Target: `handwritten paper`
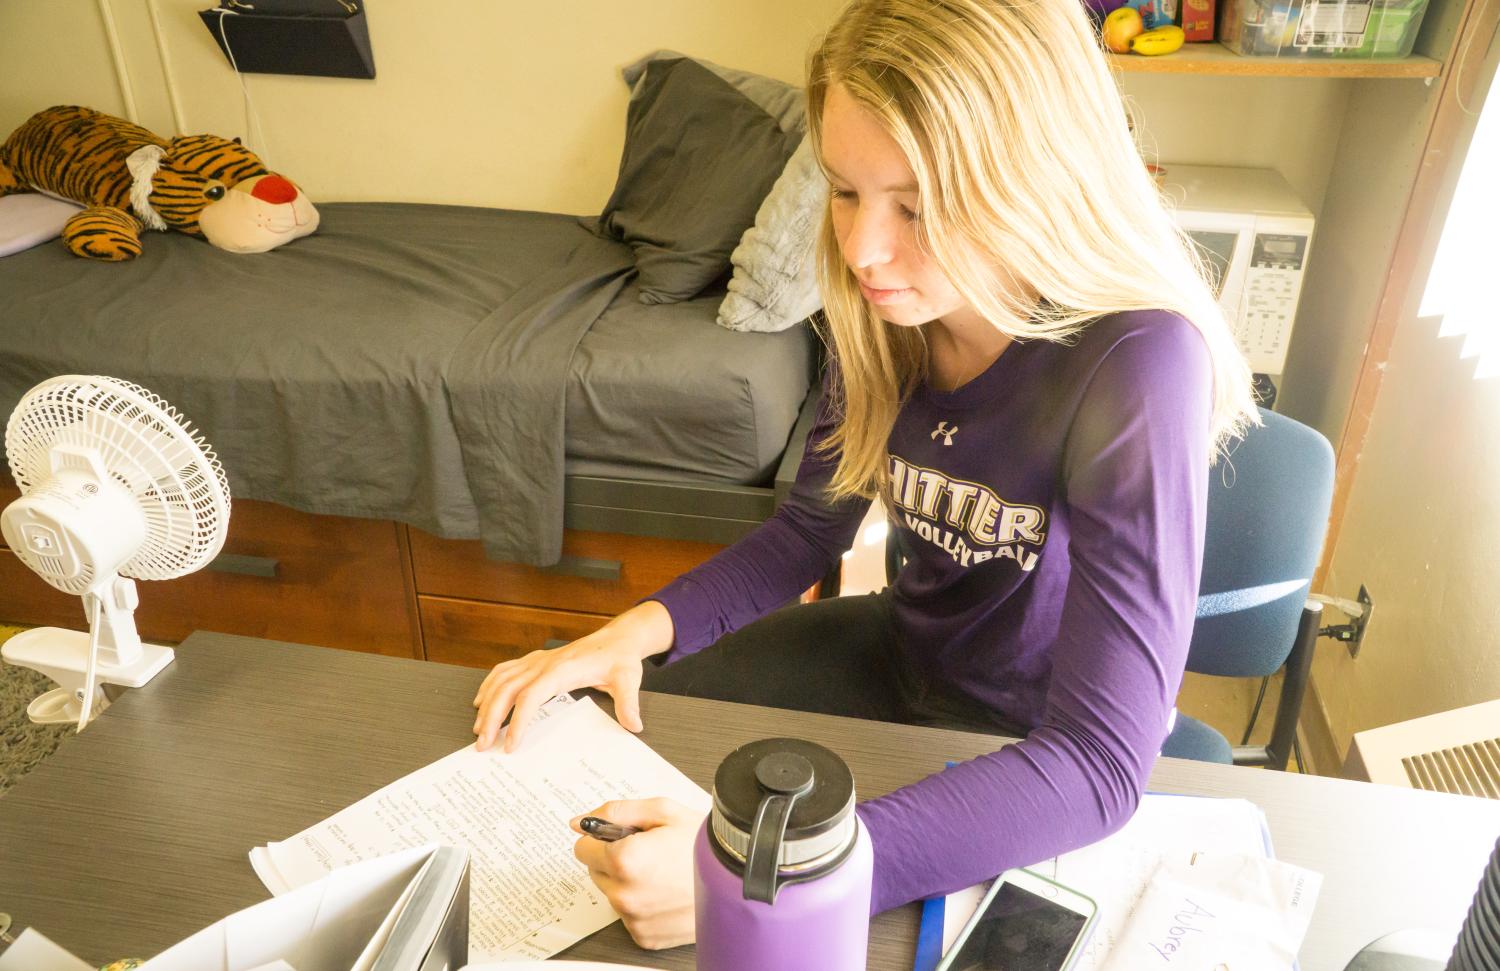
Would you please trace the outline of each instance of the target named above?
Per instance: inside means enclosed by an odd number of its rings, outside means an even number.
[[[1261,856],[1203,852],[1188,860],[1163,860],[1132,912],[1107,965],[1107,971],[1127,971],[1147,965],[1167,969],[1238,968],[1291,969],[1309,924],[1321,884],[1319,873]]]
[[[710,796],[588,700],[563,697],[543,706],[520,751],[505,755],[498,746],[482,753],[470,745],[391,784],[291,838],[250,851],[252,867],[274,894],[320,879],[332,869],[403,849],[437,843],[467,848],[471,854],[469,955],[474,962],[549,957],[618,918],[572,852],[577,835],[566,826],[569,819],[610,800],[666,796],[708,813]]]
[[[1133,816],[1122,829],[1100,841],[1026,868],[1093,898],[1099,913],[1087,949],[1076,965],[1082,971],[1097,971],[1103,967],[1129,921],[1131,912],[1163,861],[1188,861],[1199,850],[1269,857],[1268,829],[1259,807],[1246,800],[1147,793]],[[982,884],[947,896],[944,913],[944,952],[948,951],[980,902],[987,886]]]

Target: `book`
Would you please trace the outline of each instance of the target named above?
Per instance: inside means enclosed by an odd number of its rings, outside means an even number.
[[[430,846],[407,850],[334,871],[321,880],[227,916],[148,960],[140,971],[441,971],[462,966],[466,961],[469,855],[456,847]]]
[[[389,937],[372,950],[368,948],[350,971],[412,971],[448,971],[467,962],[469,890],[469,855],[467,850],[443,846],[434,852],[403,896],[404,901],[387,916],[393,916]]]

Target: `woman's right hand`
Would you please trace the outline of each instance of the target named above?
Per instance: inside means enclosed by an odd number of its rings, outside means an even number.
[[[602,628],[561,648],[535,651],[520,658],[498,664],[487,674],[472,703],[479,709],[473,729],[478,738],[475,746],[482,751],[492,746],[508,713],[511,717],[504,744],[506,753],[516,751],[537,708],[558,694],[580,688],[595,688],[608,692],[614,699],[617,721],[632,732],[642,731],[638,697],[644,658],[670,649],[674,634],[671,615],[658,601],[646,601],[614,618]]]

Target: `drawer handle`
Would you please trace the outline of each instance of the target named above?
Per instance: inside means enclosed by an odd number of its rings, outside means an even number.
[[[565,555],[555,565],[539,568],[544,572],[585,578],[619,582],[623,565],[617,560],[607,560]]]
[[[557,639],[553,638],[546,641],[543,646],[543,650],[550,650],[566,646],[571,642],[565,639]]]
[[[278,575],[279,561],[275,558],[251,556],[239,554],[222,553],[208,564],[208,569],[229,573],[268,578],[274,578]]]

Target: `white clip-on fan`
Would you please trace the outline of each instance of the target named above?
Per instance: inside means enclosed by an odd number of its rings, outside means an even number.
[[[209,446],[168,403],[137,385],[109,377],[68,375],[51,379],[28,391],[10,417],[4,440],[10,469],[23,495],[0,513],[0,528],[7,544],[26,565],[58,590],[82,596],[89,632],[41,627],[13,636],[0,650],[5,662],[41,671],[61,686],[34,699],[26,711],[35,723],[78,723],[79,731],[108,704],[102,683],[138,688],[148,682],[175,657],[171,648],[141,642],[132,617],[139,600],[131,577],[151,580],[170,579],[199,569],[220,552],[227,532],[231,500],[224,472]]]

